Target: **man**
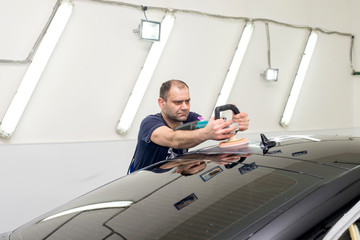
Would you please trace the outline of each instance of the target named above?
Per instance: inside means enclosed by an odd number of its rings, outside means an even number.
[[[142,168],[163,160],[172,158],[186,153],[188,149],[194,147],[207,140],[223,140],[232,137],[236,133],[232,133],[236,128],[236,126],[229,126],[233,121],[238,123],[240,132],[248,129],[249,120],[248,115],[244,112],[234,115],[232,120],[226,121],[222,119],[217,119],[211,118],[206,126],[202,128],[190,131],[182,130],[174,131],[174,129],[182,124],[202,119],[200,115],[190,111],[190,102],[189,89],[186,83],[180,80],[170,80],[162,84],[158,101],[161,112],[157,114],[148,116],[141,122],[137,144],[132,163],[129,170],[131,172]]]

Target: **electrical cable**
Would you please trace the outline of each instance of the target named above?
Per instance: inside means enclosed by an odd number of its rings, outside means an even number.
[[[268,22],[265,23],[266,31],[267,39],[268,57],[268,67],[271,68],[271,60],[270,45],[271,47],[270,42],[270,37],[269,26]]]
[[[141,8],[144,14],[146,21],[147,19],[146,13],[147,7],[146,6],[142,6],[141,4]]]
[[[353,75],[360,75],[360,71],[356,71],[353,64],[353,52],[354,40],[355,36],[352,36],[351,39],[350,55],[350,60],[352,72]]]
[[[43,29],[36,41],[29,53],[26,59],[22,60],[1,59],[0,58],[0,63],[6,63],[25,64],[31,62],[36,51],[40,43],[48,29],[50,24],[54,17],[56,13],[56,12],[61,4],[61,0],[57,0],[57,1],[50,16]]]
[[[354,69],[352,59],[352,55],[354,40],[354,35],[350,33],[346,33],[337,31],[332,31],[317,27],[313,28],[309,26],[303,25],[298,25],[290,24],[269,19],[261,18],[257,18],[253,19],[245,17],[241,17],[227,16],[216,14],[211,14],[203,12],[192,10],[176,9],[159,7],[147,6],[139,5],[116,1],[110,0],[71,0],[74,1],[90,1],[99,3],[116,5],[134,8],[144,12],[146,20],[147,18],[145,11],[150,10],[156,11],[160,11],[174,13],[178,12],[199,15],[216,18],[222,19],[239,20],[247,22],[249,21],[256,22],[264,22],[268,25],[270,23],[287,27],[301,29],[306,29],[313,30],[321,32],[325,34],[334,34],[338,35],[351,37],[350,62],[353,73],[357,73]],[[27,63],[31,61],[36,50],[39,44],[46,32],[48,27],[60,4],[62,0],[57,0],[56,4],[52,13],[49,19],[44,28],[30,52],[28,56],[25,60],[20,60],[0,59],[0,63],[13,63],[22,64]],[[269,62],[270,65],[270,59]]]

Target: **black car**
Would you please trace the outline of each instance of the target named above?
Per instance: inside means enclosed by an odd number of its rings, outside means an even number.
[[[193,151],[174,159],[161,162],[121,178],[80,197],[50,212],[7,234],[3,234],[1,239],[37,239],[87,239],[216,239],[350,239],[355,236],[359,237],[360,193],[360,138],[340,136],[291,136],[268,138],[262,134],[258,141],[252,141],[247,144],[230,147],[213,146]]]

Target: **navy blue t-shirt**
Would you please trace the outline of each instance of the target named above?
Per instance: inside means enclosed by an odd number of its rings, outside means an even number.
[[[136,147],[132,163],[130,168],[130,172],[132,172],[160,161],[182,155],[188,151],[188,149],[177,149],[161,146],[154,143],[150,140],[150,138],[154,130],[162,126],[168,126],[165,121],[162,117],[160,113],[156,114],[150,115],[145,118],[141,123]],[[190,122],[202,119],[200,115],[194,112],[190,112],[188,117],[184,124]]]

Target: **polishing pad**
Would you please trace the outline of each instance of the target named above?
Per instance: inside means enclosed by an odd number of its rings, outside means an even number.
[[[221,142],[219,145],[220,148],[233,147],[244,145],[245,145],[249,143],[249,140],[245,138],[242,138],[238,139],[230,139],[226,141]]]

